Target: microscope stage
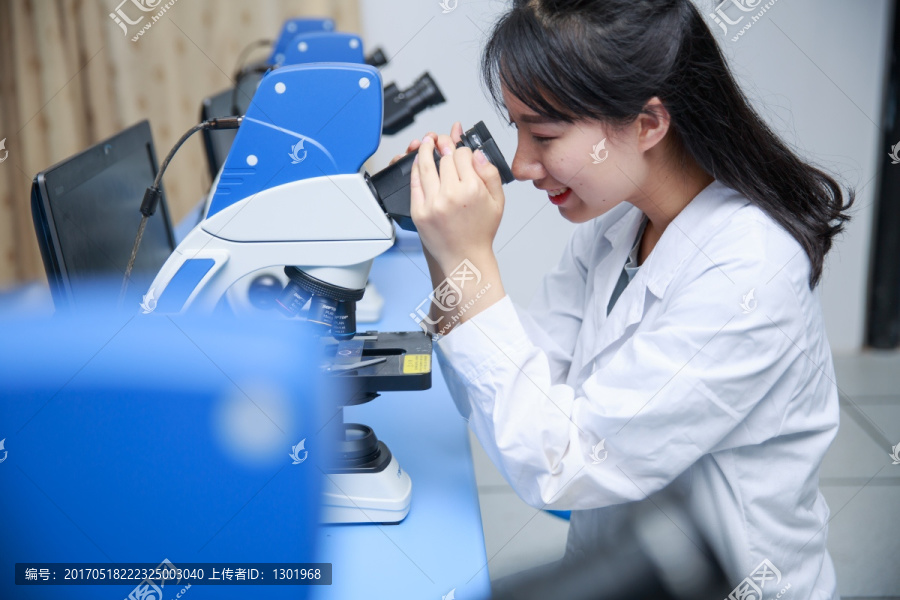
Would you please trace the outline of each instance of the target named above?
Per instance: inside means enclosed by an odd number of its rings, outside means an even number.
[[[331,337],[321,338],[326,362],[326,371],[334,378],[352,378],[361,391],[372,393],[386,391],[412,391],[425,390],[431,388],[431,373],[432,339],[424,332],[385,332],[370,331],[356,335],[351,340],[339,341]]]

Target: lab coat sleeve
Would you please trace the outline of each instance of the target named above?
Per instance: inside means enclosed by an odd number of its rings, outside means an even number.
[[[805,336],[793,287],[783,275],[757,287],[758,308],[746,315],[740,308],[742,295],[761,279],[760,271],[736,266],[727,278],[721,268],[712,266],[667,295],[671,299],[650,323],[638,323],[638,328],[578,389],[554,382],[550,358],[528,336],[508,296],[464,323],[437,342],[437,355],[454,399],[486,451],[518,494],[528,503],[539,508],[586,509],[639,500],[664,487],[705,454],[724,449],[730,439],[757,444],[776,434],[780,424],[777,409],[766,421],[768,429],[747,428],[745,418],[761,404],[771,404],[770,389],[790,369],[810,369],[809,361],[803,354]]]
[[[550,363],[552,381],[565,382],[571,364],[575,341],[583,319],[584,296],[586,292],[587,264],[596,245],[595,223],[577,226],[570,238],[559,262],[544,278],[530,305],[526,308],[515,304],[516,312],[530,340],[545,352]]]

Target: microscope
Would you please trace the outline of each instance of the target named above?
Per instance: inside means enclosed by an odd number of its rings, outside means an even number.
[[[383,108],[382,84],[378,71],[367,64],[313,63],[287,66],[271,71],[263,78],[240,126],[214,190],[207,215],[181,242],[156,277],[145,297],[144,312],[182,313],[188,311],[211,312],[232,301],[228,290],[256,277],[259,272],[276,267],[284,270],[288,283],[274,298],[278,311],[288,318],[304,315],[321,339],[324,372],[352,385],[337,406],[350,406],[370,401],[385,391],[430,389],[432,341],[424,332],[356,332],[355,305],[363,296],[373,259],[390,248],[395,240],[394,221],[406,229],[415,229],[409,214],[409,176],[414,153],[370,177],[361,167],[377,148],[382,134]],[[396,523],[404,519],[410,508],[412,483],[395,458],[369,427],[337,419],[326,429],[340,448],[326,469],[325,523]],[[486,127],[481,122],[459,142],[484,153],[499,168],[504,182],[512,181],[512,173]]]
[[[341,62],[367,64],[377,68],[388,64],[388,58],[381,48],[376,48],[366,56],[363,51],[363,42],[357,34],[334,31],[334,22],[330,19],[289,19],[285,23],[268,59],[244,66],[236,73],[231,116],[244,113],[245,99],[252,98],[262,75],[270,69],[297,64],[317,62]],[[425,71],[409,88],[403,89],[393,82],[384,86],[384,104],[383,133],[389,135],[397,133],[412,123],[416,114],[429,107],[443,103],[445,99],[429,73]]]
[[[329,19],[291,19],[286,22],[267,62],[259,63],[236,75],[236,83],[232,94],[231,111],[218,116],[239,115],[245,113],[251,98],[255,98],[256,87],[266,71],[293,65],[324,62],[366,64],[377,67],[387,62],[382,51],[376,49],[369,57],[364,55],[362,39],[357,34],[334,31],[334,23]],[[429,73],[425,72],[408,88],[402,89],[392,82],[383,87],[383,103],[382,134],[393,135],[412,124],[417,114],[431,107],[445,102],[445,98]],[[273,293],[288,282],[280,269],[262,272],[242,286],[234,286],[228,291],[230,303],[242,312],[251,313],[273,309]],[[360,307],[361,320],[377,320],[383,302],[374,287],[370,287],[366,303]],[[234,140],[235,132],[227,131],[203,131],[209,148],[213,137]],[[212,197],[210,193],[204,212],[208,217]],[[219,174],[215,174],[212,186],[213,191],[217,186]]]

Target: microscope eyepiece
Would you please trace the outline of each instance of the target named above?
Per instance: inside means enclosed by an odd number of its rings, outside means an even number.
[[[410,215],[410,176],[413,162],[417,153],[412,151],[393,164],[368,178],[370,188],[388,215],[403,229],[410,231],[417,231]],[[497,167],[503,184],[511,182],[514,177],[508,164],[484,123],[479,122],[462,135],[457,147],[465,146],[475,151],[480,149],[492,164]],[[439,169],[440,154],[435,148],[434,155],[436,165]]]
[[[457,147],[465,146],[473,150],[482,150],[491,163],[498,168],[503,185],[515,180],[513,174],[503,155],[483,121],[479,121],[474,127],[462,134],[460,143],[457,144]]]
[[[369,65],[374,67],[378,67],[386,65],[389,61],[388,57],[387,57],[382,48],[378,47],[373,50],[370,54],[365,57],[365,62]]]
[[[418,78],[412,86],[405,90],[399,89],[397,85],[393,83],[384,86],[384,112],[382,128],[382,132],[387,135],[393,135],[413,123],[415,115],[429,107],[445,102],[445,98],[428,72]]]

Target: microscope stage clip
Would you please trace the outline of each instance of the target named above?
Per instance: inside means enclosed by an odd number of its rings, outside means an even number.
[[[388,361],[387,358],[383,356],[348,364],[334,364],[326,367],[325,370],[331,372],[352,370]]]

